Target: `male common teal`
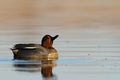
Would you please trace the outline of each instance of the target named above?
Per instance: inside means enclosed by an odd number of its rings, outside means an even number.
[[[54,48],[53,48],[52,44],[53,46],[53,41],[59,36],[57,35],[53,37],[49,35],[46,35],[42,38],[41,45],[39,44],[17,44],[11,49],[14,55],[14,59],[23,59],[27,60],[25,59],[30,60],[32,59],[37,60],[53,60],[58,59],[58,54],[56,49]]]

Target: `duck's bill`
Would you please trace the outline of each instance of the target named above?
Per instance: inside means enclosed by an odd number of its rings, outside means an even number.
[[[60,35],[55,35],[57,36],[52,37],[52,41],[53,41]]]

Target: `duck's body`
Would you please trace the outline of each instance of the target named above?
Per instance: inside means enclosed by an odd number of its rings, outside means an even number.
[[[52,36],[48,35],[45,35],[48,36],[50,36],[48,37],[45,37],[44,35],[43,41],[42,39],[42,44],[41,45],[39,44],[17,44],[12,48],[14,49],[11,49],[14,55],[14,59],[29,59],[32,60],[30,59],[39,60],[43,60],[43,59],[47,60],[51,60],[58,59],[58,55],[57,50],[52,47],[53,40],[51,39],[50,41],[50,38],[48,38]],[[58,35],[52,38],[56,39],[58,36]]]

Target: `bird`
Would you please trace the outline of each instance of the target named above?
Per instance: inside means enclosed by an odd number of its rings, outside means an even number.
[[[41,44],[36,44],[32,43],[26,44],[15,44],[13,48],[10,49],[12,50],[14,57],[12,58],[19,60],[17,59],[22,60],[54,60],[58,59],[58,54],[57,50],[53,47],[53,44],[54,40],[60,35],[56,35],[53,37],[50,35],[48,34],[44,36],[43,37],[41,41]]]

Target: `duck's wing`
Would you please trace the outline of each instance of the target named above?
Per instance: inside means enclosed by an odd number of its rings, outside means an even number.
[[[13,47],[16,49],[35,49],[40,47],[42,45],[38,44],[17,44]]]

